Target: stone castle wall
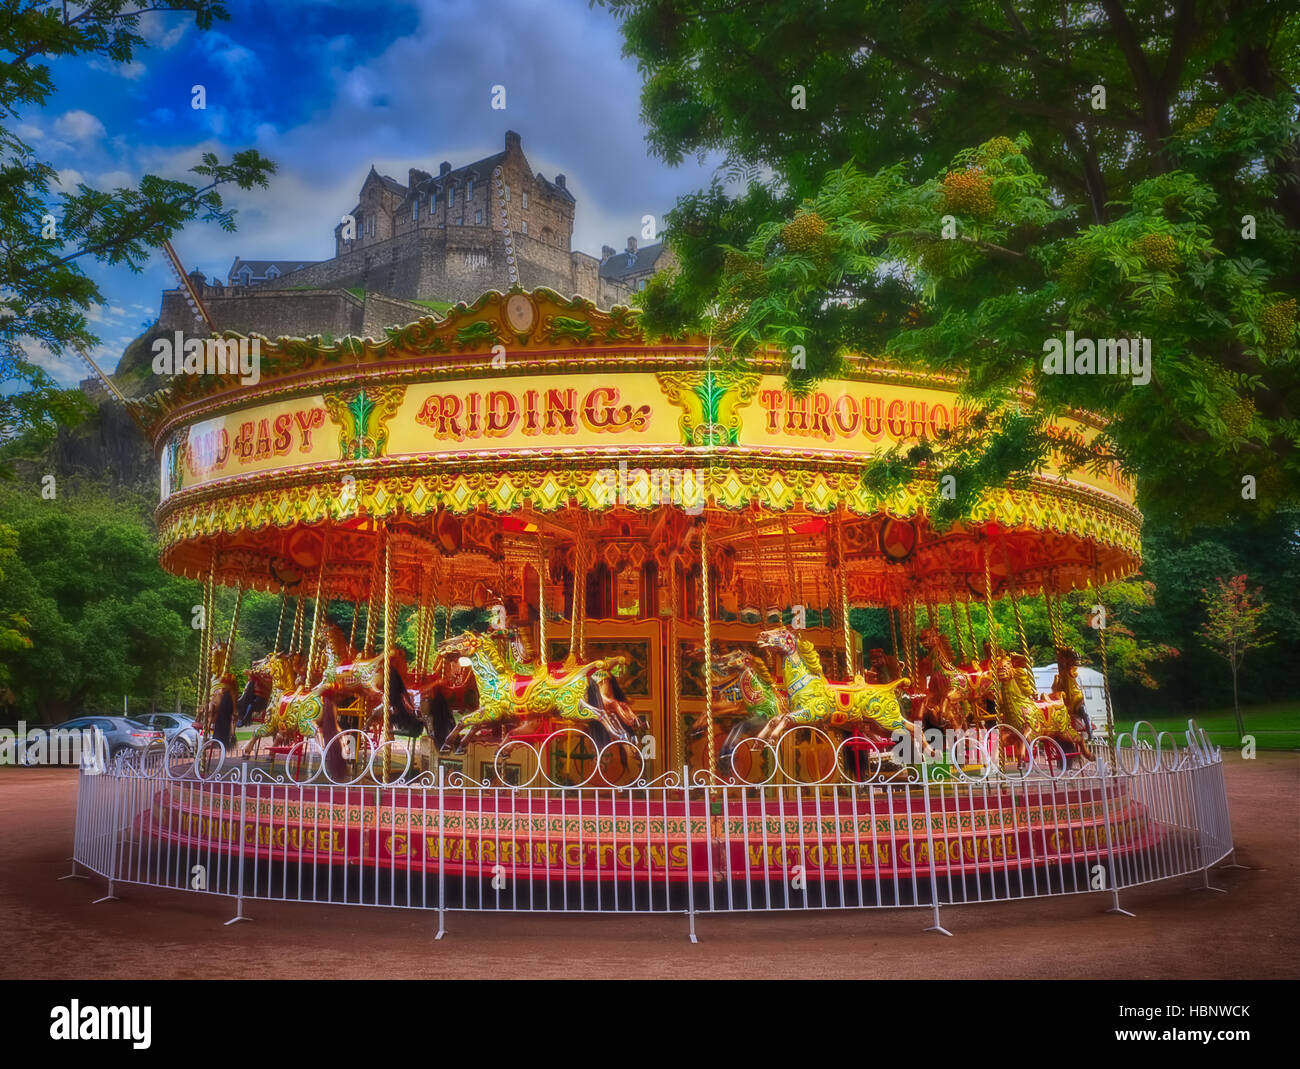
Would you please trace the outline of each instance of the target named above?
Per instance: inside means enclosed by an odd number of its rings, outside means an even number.
[[[283,336],[304,337],[326,333],[334,337],[355,336],[382,339],[385,327],[402,326],[433,313],[427,307],[408,301],[370,293],[363,300],[343,289],[326,289],[296,292],[259,289],[227,289],[219,296],[210,290],[203,296],[204,305],[218,330],[232,330],[244,334],[256,333],[271,338]],[[157,330],[168,331],[200,332],[179,289],[164,291]]]

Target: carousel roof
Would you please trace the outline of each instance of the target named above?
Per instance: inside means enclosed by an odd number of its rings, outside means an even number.
[[[174,571],[278,590],[326,568],[330,590],[345,597],[370,588],[381,531],[391,528],[401,545],[395,582],[400,597],[416,598],[436,562],[455,557],[466,581],[488,583],[504,564],[552,554],[559,573],[581,553],[613,570],[682,553],[700,516],[707,516],[714,561],[729,579],[761,592],[779,574],[814,586],[830,564],[844,558],[854,604],[887,604],[943,596],[984,597],[986,574],[997,589],[1066,589],[1132,572],[1139,562],[1141,521],[1130,484],[1116,472],[1044,471],[1020,485],[988,491],[965,522],[940,530],[926,516],[930,481],[881,496],[866,489],[860,473],[872,457],[953,426],[966,415],[958,381],[855,358],[804,396],[787,391],[782,353],[761,352],[741,366],[717,362],[704,338],[646,339],[631,308],[599,309],[589,301],[543,290],[495,292],[385,333],[384,339],[260,338],[259,374],[175,375],[164,389],[131,404],[159,454],[163,500],[158,513],[164,564]],[[1067,413],[1055,421],[1061,435],[1094,435],[1101,421],[1085,413]],[[215,340],[237,344],[248,340],[228,331]]]

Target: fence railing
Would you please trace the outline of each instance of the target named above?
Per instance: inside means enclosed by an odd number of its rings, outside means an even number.
[[[230,897],[240,920],[249,900],[340,904],[437,911],[439,937],[453,911],[675,913],[688,917],[692,940],[699,913],[921,908],[930,911],[930,930],[941,931],[941,907],[1088,893],[1109,893],[1115,911],[1123,889],[1197,873],[1208,887],[1208,870],[1234,850],[1219,751],[1192,721],[1182,741],[1141,724],[1091,759],[1070,764],[1048,739],[1018,748],[1004,730],[961,741],[961,753],[900,767],[821,738],[829,748],[815,761],[807,733],[731,755],[727,777],[675,771],[650,779],[623,753],[586,749],[575,774],[572,741],[556,735],[527,744],[524,764],[500,765],[501,774],[522,767],[518,783],[473,780],[443,764],[416,774],[410,757],[381,747],[348,764],[318,750],[308,762],[267,768],[226,755],[218,744],[197,756],[159,749],[109,762],[83,760],[78,792],[73,864],[108,880],[110,898],[123,885],[141,885]]]

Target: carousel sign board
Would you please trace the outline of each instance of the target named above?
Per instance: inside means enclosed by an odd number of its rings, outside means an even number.
[[[644,452],[679,465],[714,454],[815,457],[829,465],[857,462],[901,444],[934,437],[968,418],[956,392],[906,383],[830,379],[805,396],[792,395],[781,376],[712,371],[696,366],[689,370],[616,373],[501,375],[470,380],[384,384],[249,405],[176,429],[165,444],[161,459],[162,496],[238,476],[355,461],[414,458],[453,461],[474,457],[558,453],[581,465],[584,453],[597,462],[609,449],[632,455]],[[1134,499],[1132,485],[1114,474],[1075,471],[1069,480],[1101,490],[1130,505]],[[1064,418],[1056,423],[1060,435],[1087,437],[1096,432],[1082,423]]]

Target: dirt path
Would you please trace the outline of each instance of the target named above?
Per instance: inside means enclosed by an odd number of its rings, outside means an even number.
[[[1227,780],[1239,861],[1251,869],[1214,872],[1213,880],[1227,895],[1206,893],[1190,877],[1123,893],[1123,903],[1136,918],[1105,915],[1102,895],[943,910],[954,940],[921,933],[928,915],[917,911],[700,917],[700,945],[687,943],[685,917],[497,916],[449,914],[447,939],[435,943],[436,916],[398,910],[250,903],[254,923],[222,927],[233,912],[229,900],[127,887],[122,901],[93,905],[102,883],[55,879],[68,870],[77,775],[73,770],[0,768],[0,916],[5,918],[6,953],[0,957],[0,978],[394,978],[555,977],[1228,978],[1295,978],[1300,975],[1300,755],[1273,753],[1248,763],[1228,754]]]

